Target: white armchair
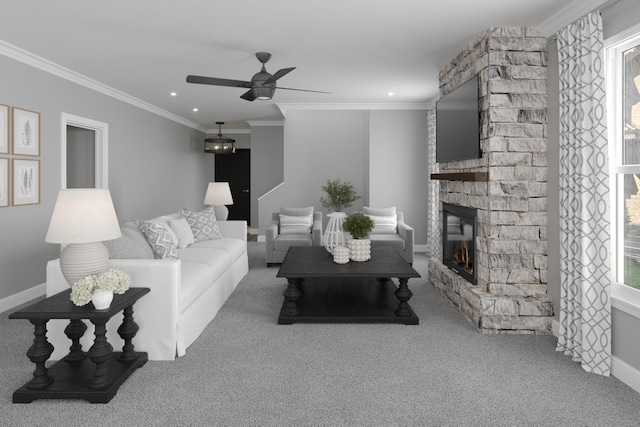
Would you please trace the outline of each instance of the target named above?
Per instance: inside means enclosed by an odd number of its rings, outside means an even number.
[[[265,243],[266,252],[265,257],[267,266],[282,262],[290,246],[319,246],[323,244],[322,231],[322,212],[315,212],[313,207],[306,208],[281,208],[279,212],[272,213],[272,223],[266,228]]]
[[[363,207],[362,212],[372,218],[375,224],[369,238],[371,242],[372,246],[383,245],[387,245],[397,250],[400,255],[409,263],[412,264],[414,259],[414,229],[404,222],[403,212],[396,212],[396,207],[384,208],[379,208]]]

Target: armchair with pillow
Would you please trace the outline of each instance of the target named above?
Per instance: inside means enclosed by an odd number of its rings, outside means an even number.
[[[382,208],[363,207],[362,212],[372,218],[375,224],[369,238],[371,242],[372,246],[383,245],[387,245],[397,250],[402,257],[412,265],[414,257],[414,229],[404,222],[403,212],[397,212],[395,207]]]
[[[296,208],[288,208],[282,207],[279,212],[272,214],[272,223],[267,227],[265,239],[266,245],[266,260],[267,266],[282,262],[290,246],[320,246],[323,244],[322,239],[322,212],[314,212],[314,207]]]

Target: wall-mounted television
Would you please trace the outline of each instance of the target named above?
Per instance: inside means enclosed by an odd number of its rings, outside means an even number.
[[[436,102],[436,162],[441,163],[462,160],[480,158],[482,154],[480,146],[480,122],[478,88],[478,79],[477,75]]]

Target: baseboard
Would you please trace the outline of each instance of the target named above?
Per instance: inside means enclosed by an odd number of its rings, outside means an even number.
[[[260,234],[259,233],[259,229],[257,228],[248,228],[248,233],[254,235]]]
[[[612,356],[611,374],[618,379],[636,391],[640,393],[640,371],[618,358],[614,356]]]
[[[423,245],[414,245],[414,253],[426,253],[427,251],[427,245],[425,244]]]
[[[45,283],[39,285],[2,299],[0,301],[0,312],[8,311],[20,305],[42,296],[46,295],[46,285]]]

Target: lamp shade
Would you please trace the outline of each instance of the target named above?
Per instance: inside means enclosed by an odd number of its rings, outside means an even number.
[[[66,189],[59,192],[45,240],[49,243],[58,243],[65,244],[98,242],[115,239],[122,235],[109,190],[105,189]]]
[[[205,206],[206,205],[220,206],[225,205],[233,205],[233,200],[229,184],[228,182],[210,182],[208,186],[204,201]]]

